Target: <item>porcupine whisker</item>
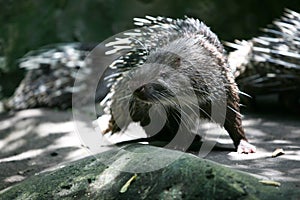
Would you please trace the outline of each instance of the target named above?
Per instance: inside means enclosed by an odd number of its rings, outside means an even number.
[[[185,115],[185,119],[187,119],[191,122],[193,122],[193,120],[185,111],[181,109],[181,114],[184,115]],[[162,94],[160,94],[163,99],[164,97],[164,100],[170,102],[171,105],[175,104],[176,106],[176,103],[172,102],[169,98],[165,98]],[[183,106],[187,106],[196,116],[198,116],[196,112],[197,111],[193,111],[195,110],[191,108],[188,104],[184,104]],[[189,127],[186,120],[181,120],[181,122],[186,126],[184,127]],[[177,117],[180,118],[183,116],[179,116],[179,114],[176,114]],[[198,105],[195,105],[194,103],[194,105],[198,107]]]
[[[190,115],[189,115],[182,109],[181,108],[180,112],[176,113],[175,114],[177,118],[176,117],[176,121],[178,124],[183,123],[184,126],[188,128],[189,127],[187,123],[187,121],[189,121],[193,122],[193,120]],[[182,120],[183,117],[186,117],[184,118],[189,120]],[[184,106],[186,105],[181,105]]]
[[[164,95],[164,93],[158,93],[157,95],[161,98],[156,97],[159,103],[160,102],[164,108],[164,109],[168,110],[166,109],[169,109],[169,106],[167,106],[163,103],[164,101],[170,103],[167,105],[177,106],[176,102],[173,101],[169,98]]]
[[[198,106],[200,111],[202,111],[206,116],[211,118],[211,117],[206,111],[201,108],[201,106],[193,104],[195,105],[193,106]],[[224,117],[226,119],[224,120],[228,120],[226,118],[226,113],[221,112],[217,114],[222,116],[220,117]],[[220,102],[214,102],[214,104],[220,105]],[[214,121],[214,119],[209,119],[212,121]],[[191,104],[192,104],[192,102],[188,103]]]
[[[201,109],[199,105],[195,103],[191,103],[187,104],[182,105],[188,108],[188,109],[192,111],[193,115],[194,113],[196,117],[197,116],[201,113],[199,113],[199,107]],[[197,109],[196,110],[191,107],[191,106],[195,106]]]
[[[203,110],[199,104],[188,101],[187,101],[185,105],[187,106],[189,104],[195,106],[201,111],[209,117],[210,115],[204,110]]]
[[[189,129],[194,128],[192,127],[195,122],[195,119],[194,119],[188,114],[183,110],[181,110],[181,119],[184,118],[184,120],[181,120],[181,124],[182,122],[184,126]],[[194,134],[191,132],[189,132],[187,133],[193,136]]]
[[[194,119],[193,119],[190,117],[189,116],[187,113],[183,112],[181,113],[186,116],[186,118],[187,116],[189,120],[193,123],[194,123]],[[199,111],[201,111],[203,112],[209,117],[208,113],[207,113],[199,106],[198,105]],[[200,112],[198,114],[197,111],[193,111],[196,115],[197,116],[201,117],[200,114]],[[187,106],[189,105],[184,105]]]
[[[177,112],[175,112],[174,116],[175,114],[175,120],[177,124],[180,124],[181,122],[180,118],[181,120],[181,113]]]
[[[172,104],[176,104],[174,103],[169,99],[165,97],[164,96],[163,94],[159,93],[158,94],[160,97],[161,98],[155,97],[158,102],[160,102],[162,103],[161,104],[166,112],[168,111],[169,107],[164,104],[165,103],[161,102],[162,101],[160,100],[167,101]],[[175,118],[176,123],[179,124],[180,124],[180,120],[179,122],[180,117],[179,114],[175,113],[175,114],[177,118]],[[166,114],[162,112],[163,111],[158,110],[158,114],[159,114],[162,116]],[[169,122],[169,121],[168,117],[166,120],[168,120],[165,122]]]
[[[182,117],[178,119],[182,119],[178,122],[178,124],[182,124],[184,128],[187,128],[189,130],[192,128],[191,125],[193,122],[193,120],[189,117],[188,116],[185,112],[181,112],[181,116]],[[189,132],[184,133],[186,134],[193,135],[191,134],[193,133]],[[186,115],[185,116],[184,119],[182,115]]]
[[[177,124],[180,124],[180,118],[177,113],[174,113],[175,117],[174,119]],[[162,105],[166,113],[167,112],[168,112],[170,108],[168,106]],[[166,123],[167,124],[171,122],[169,118],[167,116],[165,124]],[[161,111],[159,111],[159,114],[164,117],[164,116],[166,114]]]
[[[180,112],[177,113],[177,112],[174,113],[175,117],[175,120],[177,124],[178,124],[182,123],[185,127],[189,127],[186,121],[187,120],[182,120],[182,115],[185,114],[183,111],[182,112],[178,113]],[[189,117],[187,114],[185,115],[188,117]]]
[[[169,105],[177,106],[176,105],[178,104],[171,99],[167,97],[166,97],[164,93],[160,93],[159,95],[158,93],[159,97],[163,98],[161,99],[169,103]],[[163,102],[160,100],[159,100],[159,101]]]
[[[173,98],[169,98],[168,95],[167,97],[165,93],[162,93],[158,94],[160,97],[164,99],[164,101],[168,102],[170,106],[171,105],[175,105],[176,107],[177,104],[174,100],[173,102]]]
[[[118,100],[121,101],[127,99],[128,98],[129,100],[132,95],[133,94],[131,94],[128,95],[123,97]]]
[[[187,113],[183,110],[181,110],[181,121],[184,125],[186,128],[192,128],[190,127],[194,122],[194,121],[188,113]],[[187,123],[190,122],[189,124]]]

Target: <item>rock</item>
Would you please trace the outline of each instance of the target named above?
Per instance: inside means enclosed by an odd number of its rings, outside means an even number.
[[[228,168],[214,162],[199,158],[191,154],[144,145],[136,145],[127,146],[121,149],[115,149],[79,160],[57,169],[39,174],[0,192],[0,199],[99,199],[281,199],[283,194],[277,187],[261,184],[258,179],[248,174]]]

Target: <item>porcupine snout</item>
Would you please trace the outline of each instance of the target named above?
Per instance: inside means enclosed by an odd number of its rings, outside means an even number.
[[[135,97],[143,101],[150,102],[158,102],[162,97],[165,98],[169,98],[174,96],[170,90],[162,85],[157,83],[148,83],[141,86],[134,91],[133,94]]]

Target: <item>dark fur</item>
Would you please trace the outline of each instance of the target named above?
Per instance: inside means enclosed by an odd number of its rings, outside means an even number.
[[[200,112],[200,118],[203,118],[215,121],[225,128],[234,142],[236,148],[242,139],[247,140],[244,133],[241,122],[241,116],[239,112],[239,102],[238,89],[236,85],[227,63],[227,59],[223,52],[223,48],[217,38],[204,24],[189,18],[181,22],[176,21],[178,26],[182,28],[182,32],[170,37],[169,42],[149,51],[149,54],[144,64],[136,66],[122,73],[119,80],[117,80],[111,91],[112,95],[111,99],[110,112],[112,116],[109,129],[113,132],[126,129],[131,121],[139,122],[144,127],[151,123],[149,115],[150,107],[154,107],[154,119],[160,119],[164,114],[161,108],[165,110],[167,117],[166,122],[161,130],[156,135],[152,135],[151,130],[145,129],[151,140],[163,140],[170,141],[175,137],[181,124],[184,125],[183,131],[186,132],[186,137],[190,136],[189,132],[192,126],[188,126],[194,123],[198,116],[196,112]],[[215,105],[225,104],[225,109],[224,116],[220,113],[213,120],[211,111],[213,103]],[[182,112],[182,108],[186,108],[187,112]],[[163,107],[156,108],[158,103]],[[193,94],[196,98],[196,104],[193,98]],[[221,121],[223,116],[226,121]]]

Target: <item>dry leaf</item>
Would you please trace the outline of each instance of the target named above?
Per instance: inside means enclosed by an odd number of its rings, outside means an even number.
[[[277,157],[281,155],[285,154],[283,149],[281,148],[277,148],[272,154],[273,159],[275,157]]]
[[[263,184],[268,185],[279,187],[281,184],[278,182],[270,180],[260,180],[259,182]]]
[[[136,174],[130,178],[123,186],[120,191],[120,193],[125,193],[128,189],[132,181],[133,181],[137,178],[137,174]]]

